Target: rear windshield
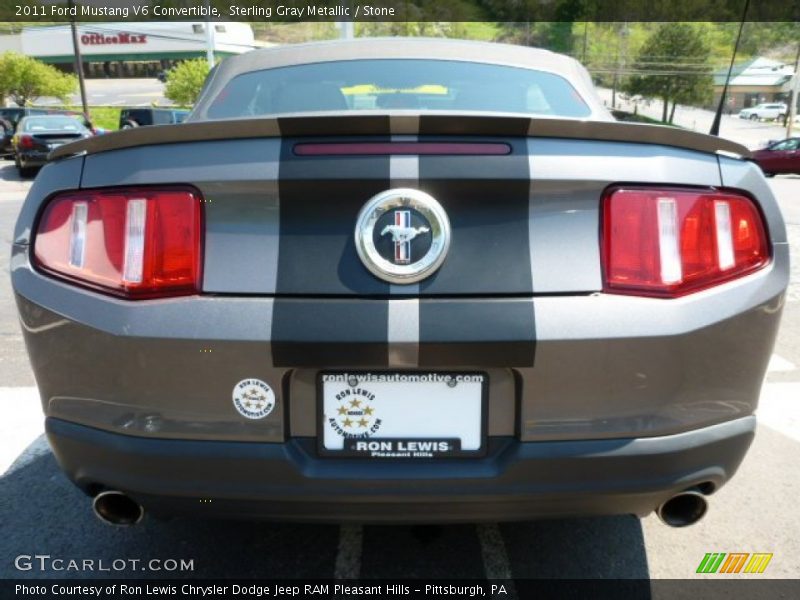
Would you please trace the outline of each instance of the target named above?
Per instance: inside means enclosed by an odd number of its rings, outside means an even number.
[[[76,118],[64,116],[65,117],[29,117],[25,119],[23,126],[23,131],[29,132],[44,131],[58,131],[78,133],[82,132],[86,129],[80,124]]]
[[[307,64],[251,72],[234,77],[216,97],[207,110],[207,119],[219,119],[298,112],[399,109],[412,110],[461,110],[509,112],[568,117],[585,117],[590,115],[590,109],[577,92],[564,78],[550,73],[522,68],[458,61],[402,59],[372,59]]]

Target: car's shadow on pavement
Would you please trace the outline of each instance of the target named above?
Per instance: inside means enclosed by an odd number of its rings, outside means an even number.
[[[13,160],[9,161],[3,158],[0,158],[0,181],[24,181],[24,179],[20,176],[18,171],[14,165]]]
[[[0,181],[23,182],[29,182],[33,180],[35,176],[27,177],[22,177],[19,172],[14,163],[13,158],[10,161],[3,158],[0,158]],[[38,174],[38,170],[34,173]]]
[[[76,489],[60,471],[43,435],[37,438],[0,480],[0,497],[4,499],[2,521],[6,524],[0,544],[0,555],[9,558],[0,567],[0,577],[7,578],[284,578],[329,578],[334,576],[340,539],[338,525],[304,525],[185,519],[161,521],[148,517],[137,527],[117,528],[103,524],[92,513],[89,498]],[[513,578],[627,578],[648,579],[648,569],[642,530],[638,519],[628,517],[557,520],[499,525]],[[485,563],[502,557],[487,557],[474,525],[452,525],[444,526],[363,526],[360,577],[365,578],[486,578]],[[150,559],[192,560],[193,570],[182,571],[146,570]],[[15,559],[21,555],[49,555],[51,559],[62,558],[64,570],[40,570],[38,559]],[[80,565],[84,559],[93,560],[94,570],[66,569],[72,558]],[[31,570],[17,570],[15,561],[23,567],[32,563]],[[130,559],[140,560],[132,570]]]

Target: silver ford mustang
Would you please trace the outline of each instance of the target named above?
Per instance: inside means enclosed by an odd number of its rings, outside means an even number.
[[[738,144],[678,129],[615,122],[597,98],[586,70],[571,58],[536,49],[461,41],[385,39],[284,46],[227,59],[213,71],[187,124],[124,131],[60,147],[36,179],[19,217],[13,245],[12,278],[26,343],[41,394],[49,441],[64,472],[93,499],[96,513],[110,523],[135,524],[145,512],[311,521],[416,522],[511,520],[553,516],[658,512],[668,525],[689,525],[706,513],[706,497],[731,479],[753,439],[759,391],[777,331],[788,279],[788,248],[782,217],[762,174]]]

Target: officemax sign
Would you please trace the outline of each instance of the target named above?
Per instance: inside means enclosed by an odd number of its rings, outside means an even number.
[[[81,35],[81,43],[84,45],[112,45],[135,44],[143,44],[147,43],[147,34],[132,34],[124,32],[120,32],[112,35],[107,35],[96,33],[88,33]]]

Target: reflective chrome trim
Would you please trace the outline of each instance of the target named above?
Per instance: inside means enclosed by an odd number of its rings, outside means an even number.
[[[362,262],[370,272],[382,280],[396,284],[407,284],[419,282],[434,273],[444,261],[450,245],[451,231],[449,220],[442,206],[431,196],[421,191],[408,188],[396,188],[379,193],[367,202],[359,213],[355,229],[355,239],[357,252]],[[421,259],[411,264],[397,265],[383,258],[376,249],[373,239],[373,232],[378,219],[386,212],[398,208],[411,208],[423,215],[430,225],[432,240],[429,250]]]

